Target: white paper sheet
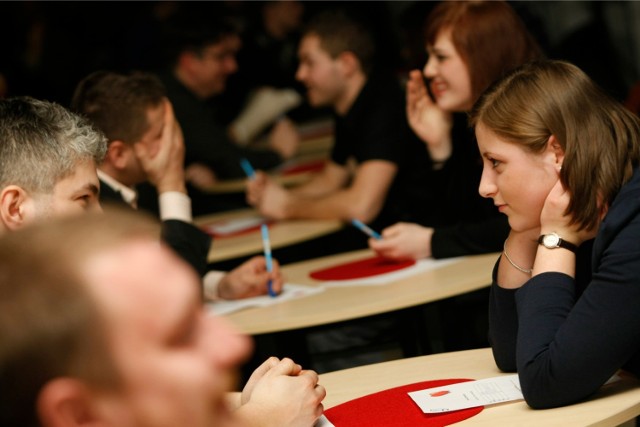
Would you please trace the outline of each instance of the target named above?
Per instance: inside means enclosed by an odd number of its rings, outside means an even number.
[[[223,300],[207,303],[207,310],[218,315],[222,315],[234,312],[246,308],[260,306],[262,307],[280,303],[284,301],[300,298],[319,293],[324,291],[324,286],[304,286],[295,284],[285,283],[281,294],[276,297],[271,297],[267,295],[237,300]]]
[[[397,280],[403,279],[414,275],[421,272],[435,269],[458,262],[464,257],[451,258],[439,260],[431,259],[425,259],[419,260],[412,266],[399,270],[373,276],[355,279],[325,281],[321,283],[326,287],[358,286],[385,285]]]
[[[263,223],[267,222],[267,219],[261,216],[250,216],[250,217],[234,219],[222,221],[218,221],[214,223],[206,225],[205,229],[214,234],[220,236],[228,235],[247,230],[260,225]]]
[[[407,393],[424,413],[441,413],[480,406],[484,406],[523,399],[518,374],[464,382]]]

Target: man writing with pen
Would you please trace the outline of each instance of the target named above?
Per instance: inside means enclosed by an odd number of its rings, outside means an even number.
[[[171,103],[166,99],[163,85],[154,75],[143,73],[124,75],[100,70],[89,75],[78,84],[72,102],[73,109],[90,119],[94,126],[101,130],[108,139],[107,154],[98,167],[100,182],[100,202],[113,203],[154,211],[153,207],[142,205],[137,198],[136,186],[145,182],[151,183],[158,192],[159,215],[163,224],[163,238],[179,255],[193,266],[203,279],[203,293],[207,300],[245,298],[267,293],[267,282],[271,283],[273,292],[280,293],[283,283],[278,263],[274,260],[272,271],[267,271],[266,259],[261,256],[252,258],[229,272],[207,271],[207,257],[212,239],[192,223],[191,201],[186,191],[184,173],[184,147],[181,129],[174,116]]]

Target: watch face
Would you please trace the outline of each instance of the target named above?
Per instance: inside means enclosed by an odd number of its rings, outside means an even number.
[[[559,236],[556,234],[548,234],[543,237],[543,245],[549,248],[553,248],[558,247],[559,240]]]

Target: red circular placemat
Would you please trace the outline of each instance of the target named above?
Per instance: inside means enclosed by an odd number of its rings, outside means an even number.
[[[354,261],[323,269],[310,272],[310,277],[319,280],[345,280],[369,277],[394,271],[406,268],[415,264],[415,260],[402,261],[400,262],[384,258],[380,256],[376,256]]]
[[[318,172],[322,170],[326,164],[326,160],[322,159],[323,160],[318,160],[302,163],[288,167],[283,168],[280,172],[281,175],[285,176],[298,174],[308,172]]]
[[[437,427],[449,425],[464,420],[480,413],[485,407],[478,407],[444,413],[432,414],[424,414],[407,393],[433,387],[437,387],[472,380],[466,379],[444,379],[420,382],[402,386],[367,395],[336,406],[325,411],[324,415],[337,427]]]

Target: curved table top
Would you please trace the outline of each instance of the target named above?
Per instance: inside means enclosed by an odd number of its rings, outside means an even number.
[[[303,184],[311,179],[316,172],[312,171],[304,171],[302,172],[287,174],[281,174],[277,172],[270,172],[269,175],[273,181],[284,187],[291,187]],[[212,194],[242,193],[246,191],[246,178],[239,178],[235,179],[225,180],[216,183],[212,186],[203,190],[204,192]]]
[[[328,408],[358,397],[398,386],[429,380],[452,378],[465,378],[480,379],[508,375],[498,371],[489,348],[431,355],[398,360],[332,372],[320,375],[320,383],[328,390],[323,405]],[[455,424],[462,426],[504,426],[535,427],[556,425],[569,426],[617,426],[640,414],[640,385],[637,380],[626,378],[621,381],[606,386],[587,401],[565,407],[541,410],[534,410],[528,407],[524,401],[511,402],[486,408],[477,415]]]
[[[339,230],[344,224],[338,220],[283,220],[269,223],[269,231],[272,250],[278,248],[308,240]],[[208,256],[208,262],[214,262],[221,261],[247,255],[262,253],[263,247],[260,230],[255,230],[231,236],[215,237]],[[201,226],[230,220],[250,218],[260,216],[255,209],[244,209],[202,216],[194,219],[194,224]]]
[[[309,296],[264,307],[254,307],[225,315],[246,334],[258,334],[284,331],[326,324],[368,316],[419,305],[466,293],[486,287],[490,284],[492,269],[498,257],[497,253],[464,257],[435,269],[419,272],[412,276],[398,279],[386,285],[328,287],[325,291]],[[283,266],[282,271],[288,283],[312,286],[318,286],[323,283],[309,277],[309,272],[341,263],[373,256],[373,251],[367,249],[324,257]]]

